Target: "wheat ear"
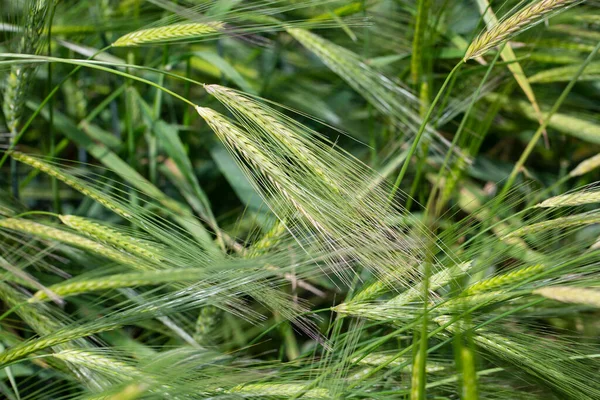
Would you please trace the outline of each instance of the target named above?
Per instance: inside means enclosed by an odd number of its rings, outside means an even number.
[[[161,284],[169,282],[198,280],[202,274],[202,270],[195,268],[177,268],[165,270],[135,273],[117,274],[106,277],[83,280],[71,280],[56,284],[49,287],[52,292],[63,297],[87,292],[129,287]],[[28,301],[33,302],[41,300],[48,300],[48,294],[40,290]]]
[[[537,264],[539,265],[532,265],[489,278],[475,283],[464,290],[463,294],[470,296],[480,294],[500,287],[518,283],[523,280],[531,277],[545,270],[545,265]]]
[[[116,230],[104,225],[97,223],[85,218],[72,215],[60,215],[59,218],[64,224],[88,236],[101,242],[112,246],[147,260],[160,262],[161,258],[156,249],[157,244],[151,245],[131,236],[125,235]]]
[[[570,177],[575,177],[583,175],[599,167],[600,167],[600,154],[596,154],[596,155],[589,158],[583,161],[574,168],[569,174]]]
[[[217,33],[224,25],[217,22],[207,22],[205,23],[181,23],[169,25],[161,27],[144,29],[129,33],[118,38],[112,45],[114,47],[123,47],[170,42],[186,39],[199,38],[211,34]]]
[[[228,390],[227,392],[231,394],[238,394],[244,397],[264,398],[277,397],[291,398],[300,394],[304,393],[302,398],[307,399],[329,399],[331,398],[328,390],[320,388],[306,390],[304,394],[305,389],[309,384],[286,383],[288,384],[264,383],[260,383],[258,384],[253,384],[241,385]]]
[[[68,175],[64,173],[57,168],[43,161],[19,152],[12,152],[11,154],[12,158],[41,171],[61,181],[70,186],[84,195],[93,199],[101,204],[105,207],[126,219],[131,218],[131,215],[126,211],[115,201],[108,196],[86,187],[82,181],[74,177]]]
[[[600,202],[600,191],[596,190],[595,191],[571,193],[557,196],[548,199],[536,205],[536,207],[548,208],[568,206],[574,206]]]
[[[195,107],[198,114],[203,117],[210,127],[225,144],[237,150],[262,173],[264,177],[270,181],[280,192],[283,196],[295,206],[297,210],[315,225],[321,226],[304,208],[279,182],[287,180],[284,172],[264,155],[263,151],[256,146],[247,138],[245,133],[234,124],[212,109],[201,107]]]
[[[502,21],[489,30],[479,35],[470,45],[464,57],[464,61],[477,57],[482,55],[492,48],[499,45],[521,31],[526,29],[538,22],[544,17],[551,13],[559,10],[579,1],[577,0],[541,0],[525,7],[511,16]]]
[[[141,265],[137,259],[120,252],[119,251],[76,234],[52,227],[24,219],[14,218],[6,218],[0,220],[0,227],[11,230],[29,234],[42,238],[53,240],[83,249],[120,263],[129,265],[135,268],[141,268]]]
[[[110,375],[126,380],[135,378],[139,378],[143,375],[135,368],[126,363],[113,358],[105,357],[97,353],[84,350],[74,349],[69,349],[58,352],[52,354],[53,357],[73,364],[78,365]]]
[[[521,227],[503,238],[501,239],[512,237],[542,232],[553,229],[565,228],[600,223],[600,212],[588,212],[549,220]]]
[[[62,330],[36,339],[21,343],[7,350],[0,354],[0,366],[4,366],[21,359],[33,353],[61,344],[77,339],[98,333],[114,329],[118,326],[110,323],[110,325],[93,327],[86,326],[78,327],[67,330]]]
[[[582,304],[600,308],[600,290],[596,289],[565,286],[555,286],[553,287],[547,287],[534,290],[533,293],[554,300],[566,303]]]
[[[295,133],[286,126],[267,113],[253,102],[229,88],[214,84],[205,86],[206,91],[215,97],[234,112],[252,121],[260,126],[270,126],[274,128],[269,131],[277,137],[277,139],[289,146],[289,148],[305,165],[313,170],[334,192],[339,193],[339,182],[335,182],[325,171],[321,161],[297,138]]]

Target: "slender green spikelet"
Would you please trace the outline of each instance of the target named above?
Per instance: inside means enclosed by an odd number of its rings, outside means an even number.
[[[565,9],[570,5],[575,4],[579,0],[539,0],[525,7],[511,16],[499,22],[496,26],[481,34],[471,43],[464,57],[464,61],[483,55],[489,50],[501,44],[518,33],[533,26],[551,13]]]
[[[259,384],[253,384],[241,385],[227,390],[228,393],[240,395],[244,397],[257,397],[261,398],[276,397],[290,398],[304,393],[302,396],[303,399],[331,399],[328,389],[318,388],[306,390],[305,389],[309,384],[293,383],[261,383]]]
[[[198,280],[202,275],[202,270],[195,268],[176,268],[165,270],[111,275],[106,277],[83,280],[66,281],[49,287],[52,292],[63,297],[89,292],[96,291],[139,286],[152,285],[158,285],[169,282],[188,281]],[[48,296],[45,292],[40,290],[29,300],[31,302],[48,300]]]
[[[450,283],[453,279],[457,279],[466,273],[471,268],[472,262],[459,263],[449,268],[444,269],[430,277],[428,286],[430,291],[434,291]],[[387,302],[386,306],[395,306],[397,307],[405,305],[422,297],[425,283],[423,282],[413,286],[406,291],[393,298]]]
[[[596,203],[600,202],[600,191],[585,191],[579,192],[566,194],[553,197],[546,200],[536,205],[536,207],[549,208],[568,206],[574,206],[587,204]]]
[[[334,181],[325,171],[322,160],[315,156],[305,144],[297,136],[294,132],[271,115],[264,109],[246,97],[238,94],[236,91],[219,85],[206,85],[205,89],[235,113],[243,118],[247,118],[256,124],[262,126],[268,126],[272,127],[271,132],[276,135],[277,139],[285,143],[304,164],[310,168],[325,182],[329,185],[332,190],[339,192],[339,182]]]
[[[85,326],[63,329],[30,341],[23,342],[7,350],[0,354],[0,366],[4,366],[24,358],[31,354],[65,343],[81,338],[114,329],[118,326],[111,324],[108,325],[97,325],[93,327]]]
[[[529,79],[531,83],[569,82],[581,66],[577,65],[569,66],[554,68],[539,72],[539,73],[532,75]],[[600,79],[600,63],[595,63],[591,62],[585,69],[578,78],[578,81],[594,81]]]
[[[596,223],[600,223],[600,212],[587,212],[589,213],[584,213],[562,217],[533,224],[522,227],[512,232],[503,238],[507,238],[542,232],[552,229],[557,229],[594,224]],[[597,201],[600,201],[600,195],[599,197]]]
[[[422,64],[423,63],[422,56],[424,52],[424,43],[423,45],[430,9],[432,4],[432,0],[423,0],[418,2],[414,36],[412,44],[411,65],[411,74],[412,80],[415,85],[420,84],[420,79]]]
[[[108,196],[88,187],[79,179],[64,173],[57,168],[43,161],[19,152],[12,152],[11,154],[12,158],[17,160],[43,172],[63,182],[78,191],[84,195],[93,199],[105,207],[126,219],[131,218],[131,215],[115,201]]]
[[[97,223],[85,218],[72,215],[60,215],[59,218],[64,224],[84,234],[105,244],[113,246],[124,251],[148,260],[153,261],[160,262],[161,258],[157,248],[158,244],[150,244],[133,237],[124,234],[107,226]]]
[[[369,284],[350,300],[354,303],[366,302],[375,299],[383,293],[390,289],[392,283],[381,280],[377,280]]]
[[[456,312],[457,309],[462,310],[474,307],[474,306],[481,307],[505,301],[515,297],[519,297],[523,293],[500,290],[495,291],[490,291],[464,296],[456,297],[442,303],[439,308],[439,313],[449,313]]]
[[[112,44],[113,47],[123,47],[136,46],[148,44],[156,44],[203,38],[209,35],[216,34],[223,28],[223,24],[216,22],[205,22],[203,23],[180,23],[154,28],[143,29],[123,35]]]
[[[600,167],[600,154],[591,157],[583,161],[579,164],[569,173],[569,176],[574,177],[580,176],[585,174],[599,167]]]
[[[297,210],[310,220],[311,218],[310,214],[294,198],[284,186],[280,182],[286,181],[286,177],[284,172],[268,158],[262,150],[249,140],[247,135],[238,127],[226,119],[225,117],[211,109],[197,106],[196,110],[205,120],[221,140],[227,145],[241,152],[255,167],[259,171],[263,171],[264,175],[279,191],[283,195],[296,206]],[[318,224],[317,220],[312,222]]]
[[[97,352],[75,349],[71,349],[58,352],[52,354],[52,357],[62,360],[69,363],[85,367],[123,380],[138,379],[143,377],[142,373],[134,367],[126,363],[110,357],[106,357]]]
[[[293,28],[288,28],[287,32],[306,48],[313,53],[329,68],[348,83],[356,92],[362,96],[378,110],[385,115],[390,116],[394,122],[398,121],[403,129],[407,129],[409,133],[416,134],[422,122],[418,111],[420,106],[419,99],[405,87],[384,75],[363,61],[360,56],[317,35],[305,29]],[[426,133],[433,137],[437,137],[444,146],[446,145],[444,139],[429,126]]]
[[[364,357],[355,357],[351,359],[351,362],[361,365],[376,366],[385,365],[390,368],[399,367],[404,365],[403,372],[409,372],[412,370],[411,359],[401,357],[397,357],[393,355],[377,353],[371,353]],[[443,364],[443,363],[428,361],[426,368],[427,373],[441,372],[447,370],[448,366]]]
[[[277,221],[272,228],[255,243],[251,247],[248,252],[248,256],[253,257],[261,254],[265,251],[272,247],[276,244],[278,239],[286,233],[286,227],[283,222]]]
[[[219,334],[218,329],[218,324],[221,314],[221,310],[215,306],[209,305],[201,308],[196,322],[194,338],[201,346],[214,345]]]
[[[342,303],[332,308],[332,311],[344,315],[354,316],[360,318],[364,318],[376,321],[392,321],[405,318],[410,319],[413,315],[410,310],[403,307],[398,307],[394,308],[390,307],[385,308],[382,306],[386,303],[376,302],[364,302],[358,303],[351,302],[347,303]]]
[[[17,314],[31,327],[40,334],[47,334],[54,330],[58,329],[59,324],[47,315],[48,310],[30,305],[20,306],[27,301],[26,296],[20,293],[5,283],[0,281],[0,298],[8,307],[16,307]]]
[[[53,240],[83,249],[120,263],[126,264],[138,268],[143,268],[142,264],[139,260],[112,248],[79,235],[56,228],[34,222],[29,220],[17,218],[6,218],[0,220],[0,227],[11,230],[29,234],[42,238]]]
[[[518,269],[486,279],[485,279],[473,284],[464,290],[463,295],[471,296],[494,290],[501,287],[517,284],[524,280],[532,277],[542,272],[546,269],[544,265],[539,264],[537,265],[533,265]]]
[[[544,297],[550,299],[566,303],[571,303],[591,306],[600,308],[600,290],[591,288],[587,288],[564,286],[551,286],[534,290],[533,293]]]
[[[412,286],[407,290],[382,304],[369,304],[368,301],[373,299],[383,292],[390,288],[389,283],[381,281],[377,281],[367,287],[351,300],[349,304],[342,303],[335,308],[337,312],[349,315],[361,316],[365,315],[365,309],[368,309],[366,315],[381,315],[385,313],[385,310],[398,310],[405,305],[421,298],[423,294],[424,281]],[[458,278],[467,272],[471,268],[472,262],[466,262],[457,264],[449,268],[444,269],[431,276],[428,285],[430,291],[434,291],[446,285],[454,279]]]
[[[10,133],[14,136],[17,131],[30,81],[35,69],[28,65],[18,64],[12,66],[7,79],[2,106],[7,125]],[[22,36],[18,52],[25,54],[35,54],[39,51],[47,19],[50,9],[54,6],[54,2],[50,0],[31,0],[29,10],[23,28]]]
[[[232,153],[259,193],[280,219],[288,218],[294,230],[296,240],[310,240],[312,244],[322,246],[326,254],[331,254],[330,261],[335,272],[346,280],[348,272],[342,267],[352,267],[346,260],[350,258],[357,259],[362,267],[368,268],[392,280],[404,280],[408,274],[415,273],[414,269],[423,255],[408,240],[403,228],[404,223],[391,224],[390,209],[400,205],[389,204],[389,193],[384,187],[374,187],[367,191],[365,183],[372,182],[374,172],[347,154],[335,148],[317,133],[283,115],[275,110],[229,89],[211,85],[207,89],[232,111],[244,129],[228,121],[213,111],[198,107],[197,111],[207,122]],[[417,241],[426,240],[430,232],[418,225]],[[349,253],[340,266],[340,256],[345,252]]]

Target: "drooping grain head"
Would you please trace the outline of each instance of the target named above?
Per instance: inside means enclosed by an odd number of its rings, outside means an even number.
[[[94,241],[82,236],[50,226],[19,218],[5,218],[0,220],[0,228],[6,229],[32,235],[40,238],[53,240],[86,250],[119,263],[125,264],[137,268],[145,268],[145,265],[136,258],[130,256],[113,248]]]
[[[59,218],[64,224],[80,232],[101,242],[112,246],[147,260],[152,261],[160,262],[161,258],[157,250],[157,244],[152,245],[142,241],[134,237],[126,235],[116,230],[104,225],[95,222],[85,218],[72,215],[60,215]]]
[[[31,156],[18,152],[12,152],[11,157],[16,160],[26,164],[47,174],[70,186],[84,195],[93,199],[101,204],[105,207],[126,219],[132,218],[132,215],[127,211],[116,201],[110,197],[88,186],[81,180],[64,172],[58,168],[46,162]]]
[[[206,85],[206,90],[228,107],[238,120],[239,125],[232,123],[213,111],[199,107],[197,111],[207,122],[231,151],[266,202],[278,213],[278,217],[289,218],[300,229],[296,238],[308,240],[330,250],[329,254],[351,251],[353,259],[361,259],[361,265],[397,280],[405,279],[406,272],[413,269],[419,256],[396,227],[392,227],[384,216],[388,206],[387,193],[380,189],[374,189],[363,196],[356,195],[364,192],[366,182],[371,180],[372,172],[365,166],[342,151],[321,140],[319,134],[258,101],[231,89],[216,85]],[[339,258],[330,265],[342,276],[347,273],[342,268],[352,269],[347,262],[339,263]]]

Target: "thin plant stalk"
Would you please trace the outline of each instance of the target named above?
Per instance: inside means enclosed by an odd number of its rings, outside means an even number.
[[[497,207],[504,198],[514,183],[519,172],[520,172],[532,151],[547,127],[552,117],[562,105],[576,83],[579,77],[583,72],[587,66],[594,58],[600,49],[600,43],[599,41],[592,51],[581,65],[552,107],[550,111],[545,115],[544,122],[539,126],[515,165],[496,201]]]
[[[389,196],[390,201],[393,199],[406,173],[409,164],[417,148],[421,138],[426,129],[427,123],[444,90],[453,77],[464,63],[465,62],[461,60],[452,70],[445,80],[429,108],[414,139],[400,171],[395,181],[391,192]]]
[[[54,121],[54,98],[53,96],[48,105],[48,119],[49,123],[48,127],[50,140],[50,151],[53,155],[56,150],[56,135],[53,127]],[[51,186],[53,202],[53,208],[55,213],[61,213],[61,205],[58,187],[58,183],[57,178],[51,177]],[[48,25],[48,56],[52,57],[52,25],[56,8],[57,7],[52,7]],[[52,92],[52,63],[48,63],[47,68],[48,77],[47,81],[48,85],[48,92]]]
[[[442,179],[442,176],[449,162],[451,153],[458,142],[466,125],[466,123],[484,85],[491,73],[501,54],[500,50],[489,65],[484,76],[480,82],[476,90],[473,94],[471,102],[463,117],[459,126],[453,138],[450,148],[446,154],[443,162],[429,197],[428,203],[425,210],[430,210],[434,199],[439,188],[440,183]],[[440,207],[444,204],[438,204],[434,213],[433,214],[434,216],[438,215]]]

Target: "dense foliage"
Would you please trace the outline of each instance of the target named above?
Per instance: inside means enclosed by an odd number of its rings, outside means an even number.
[[[0,70],[2,151],[0,161],[0,393],[8,399],[198,399],[205,398],[412,399],[600,399],[600,210],[600,192],[594,187],[600,165],[600,9],[597,1],[553,0],[320,0],[0,0]]]

